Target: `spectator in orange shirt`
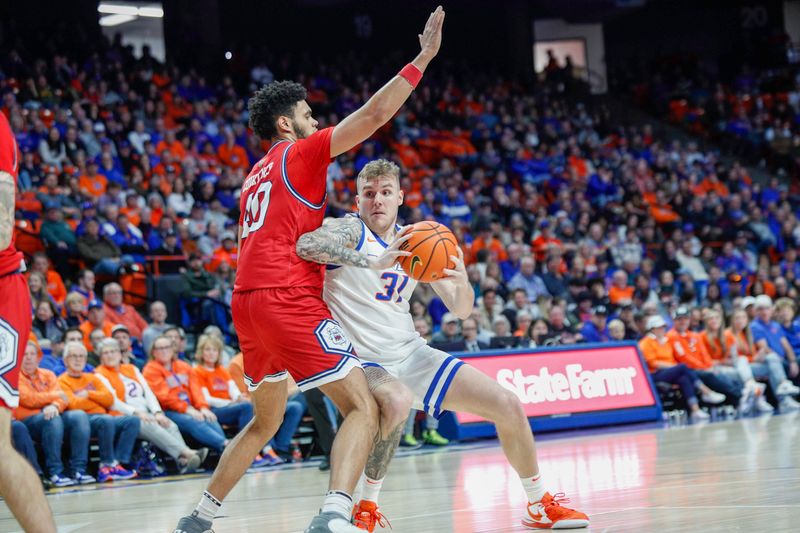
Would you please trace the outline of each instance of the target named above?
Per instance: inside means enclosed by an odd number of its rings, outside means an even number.
[[[721,313],[714,309],[708,309],[704,318],[705,331],[701,335],[704,344],[713,362],[715,371],[725,374],[733,374],[745,384],[742,392],[741,409],[744,413],[754,409],[760,412],[773,412],[773,407],[764,400],[763,392],[767,386],[756,382],[748,358],[743,355],[736,355],[733,346],[734,341],[725,330]]]
[[[183,144],[176,137],[174,130],[167,130],[163,139],[156,145],[156,153],[163,156],[165,150],[178,161],[183,161],[186,157],[186,150]]]
[[[68,400],[67,395],[60,389],[55,373],[38,367],[41,357],[39,348],[30,340],[24,353],[19,378],[19,406],[15,411],[15,418],[23,422],[34,439],[41,443],[45,458],[45,465],[49,480],[57,487],[62,487],[93,482],[94,478],[85,474],[85,462],[81,463],[81,457],[86,454],[81,450],[88,450],[89,444],[88,434],[84,434],[79,431],[72,433],[77,426],[88,427],[89,423],[87,414],[82,411],[66,411]],[[65,428],[71,435],[70,465],[71,477],[65,474],[62,459],[62,452]]]
[[[45,252],[34,252],[31,272],[40,272],[45,275],[47,283],[47,289],[50,295],[59,306],[63,305],[65,299],[67,294],[61,275],[56,271],[50,268],[50,262]]]
[[[724,400],[724,396],[714,392],[704,385],[691,369],[676,360],[672,344],[666,336],[666,323],[660,315],[653,315],[648,320],[646,325],[647,333],[639,342],[639,347],[651,373],[653,380],[678,385],[690,411],[690,417],[693,422],[708,421],[709,415],[700,409],[696,394],[696,390],[702,391],[705,400],[715,400],[707,403],[720,403]]]
[[[475,263],[477,259],[477,253],[483,249],[487,249],[496,262],[501,262],[506,261],[508,257],[505,248],[500,240],[493,235],[488,221],[481,221],[476,228],[479,236],[473,241],[469,251],[467,264]]]
[[[192,450],[185,443],[177,425],[165,416],[158,401],[140,371],[134,365],[122,363],[122,354],[119,343],[114,338],[104,338],[97,346],[102,365],[94,371],[115,398],[112,409],[125,415],[137,417],[142,421],[138,437],[148,441],[172,457],[180,467],[180,474],[196,471],[207,456],[208,449]]]
[[[553,236],[550,226],[550,221],[545,219],[540,222],[540,233],[536,238],[532,240],[532,248],[536,261],[543,263],[545,260],[550,248],[554,247],[563,253],[563,246],[561,240]]]
[[[247,173],[251,167],[247,154],[244,148],[236,143],[235,135],[229,127],[224,130],[225,142],[218,147],[217,155],[221,163],[235,169],[237,168],[241,169]]]
[[[96,375],[83,371],[87,361],[87,350],[80,342],[68,342],[64,349],[64,361],[68,370],[58,378],[58,383],[68,398],[67,410],[84,411],[88,416],[88,425],[80,428],[81,436],[85,435],[87,441],[90,434],[98,439],[100,459],[98,481],[102,482],[134,478],[138,475],[134,470],[125,468],[122,464],[129,464],[136,438],[140,428],[139,418],[128,416],[111,416],[110,410],[114,402],[113,396]],[[83,452],[80,462],[81,471],[85,471],[85,466],[88,455],[88,447]],[[75,428],[73,433],[79,429]]]
[[[103,290],[104,306],[105,317],[113,324],[121,324],[126,326],[131,336],[141,341],[144,329],[147,327],[147,323],[132,306],[123,302],[123,288],[117,283],[113,282],[106,285]]]
[[[610,303],[616,306],[626,303],[631,303],[633,300],[633,296],[635,288],[628,283],[628,274],[623,270],[616,270],[612,277],[612,284],[608,291],[608,295]]]
[[[253,418],[253,407],[248,397],[242,394],[236,385],[227,369],[220,364],[220,358],[223,348],[223,343],[215,336],[202,334],[197,343],[196,358],[199,365],[191,369],[190,386],[193,396],[202,396],[221,424],[235,426],[240,430]]]
[[[98,164],[94,159],[88,162],[87,173],[79,177],[79,186],[82,193],[97,198],[106,193],[108,181],[105,175],[98,173]]]
[[[685,306],[680,306],[674,313],[674,328],[667,333],[667,337],[673,348],[676,360],[693,369],[697,377],[709,388],[724,395],[734,405],[739,406],[742,395],[743,384],[738,377],[719,372],[714,372],[711,358],[705,347],[701,334],[688,330],[691,317],[691,310]]]
[[[216,272],[220,264],[224,262],[229,264],[234,271],[237,267],[238,249],[236,245],[236,237],[232,231],[224,231],[221,235],[221,246],[214,251],[211,260],[207,263],[206,268],[209,272]]]
[[[105,319],[104,303],[96,299],[89,302],[88,309],[88,315],[87,320],[78,326],[83,334],[84,345],[88,352],[92,350],[91,337],[92,332],[98,329],[102,330],[106,337],[110,337],[112,334],[113,323]]]
[[[214,413],[209,409],[209,405],[202,396],[192,396],[189,384],[192,370],[189,364],[177,358],[175,345],[169,337],[162,335],[154,340],[151,350],[151,361],[146,364],[142,372],[167,417],[177,424],[182,433],[190,435],[203,445],[222,452],[229,442]]]

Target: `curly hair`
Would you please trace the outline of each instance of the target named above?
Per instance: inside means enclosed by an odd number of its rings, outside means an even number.
[[[254,132],[263,140],[269,140],[277,135],[276,121],[279,116],[292,116],[292,108],[299,102],[306,99],[307,91],[301,84],[290,81],[275,81],[261,88],[249,99],[248,108],[250,116],[249,123]]]

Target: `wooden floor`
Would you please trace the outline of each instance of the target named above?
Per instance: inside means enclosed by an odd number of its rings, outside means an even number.
[[[651,429],[587,435],[567,434],[539,442],[540,463],[548,488],[566,492],[573,506],[589,514],[592,532],[731,532],[800,531],[800,417],[795,414],[668,429]],[[490,532],[525,531],[519,523],[525,498],[513,470],[508,466],[496,441],[404,455],[394,461],[382,493],[382,508],[396,532]],[[190,479],[107,485],[88,490],[64,492],[48,496],[61,532],[171,532],[177,517],[192,509],[208,478],[200,475]],[[249,473],[225,502],[222,516],[214,522],[216,533],[302,531],[320,504],[328,477],[311,466]],[[0,502],[0,533],[20,529]]]

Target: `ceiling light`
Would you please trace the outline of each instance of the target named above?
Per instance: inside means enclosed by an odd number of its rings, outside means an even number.
[[[99,22],[100,26],[107,27],[115,26],[127,23],[136,19],[137,17],[134,15],[120,14],[112,14],[100,18]]]
[[[121,15],[129,15],[136,16],[140,10],[135,6],[104,3],[100,3],[98,6],[98,13]]]
[[[156,7],[142,7],[138,8],[138,16],[149,17],[163,18],[164,14],[162,7]]]

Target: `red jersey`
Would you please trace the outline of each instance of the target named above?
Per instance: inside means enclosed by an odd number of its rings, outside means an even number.
[[[324,265],[303,260],[296,253],[296,244],[300,236],[321,226],[324,217],[326,202],[327,167],[330,162],[330,144],[333,128],[326,128],[294,143],[284,139],[273,144],[264,158],[255,165],[243,184],[240,202],[240,224],[242,233],[234,291],[241,292],[270,288],[308,287],[321,293],[324,277]]]
[[[0,171],[8,173],[16,180],[18,168],[18,152],[16,142],[7,119],[4,114],[0,111]],[[0,277],[20,269],[23,258],[23,254],[17,251],[14,244],[14,236],[12,232],[11,244],[5,249],[0,251]]]

